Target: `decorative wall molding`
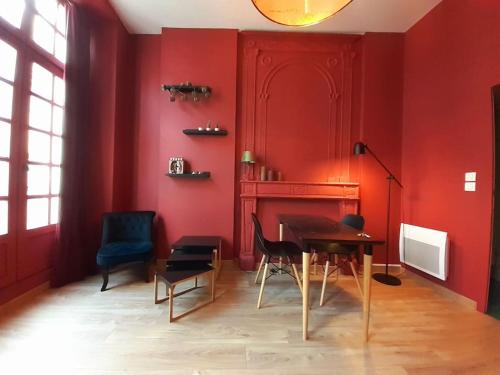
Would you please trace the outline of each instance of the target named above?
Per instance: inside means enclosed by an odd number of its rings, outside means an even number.
[[[306,43],[302,40],[281,40],[278,36],[273,40],[250,34],[244,34],[243,45],[242,78],[242,144],[244,148],[254,150],[263,165],[268,162],[268,150],[269,102],[272,95],[273,84],[277,75],[294,66],[300,66],[303,71],[317,72],[329,89],[328,98],[322,99],[330,102],[328,116],[322,120],[328,131],[328,177],[340,180],[349,180],[349,165],[351,142],[351,134],[352,80],[353,60],[356,56],[353,45],[357,39],[350,37],[342,38],[336,37],[329,40],[325,37],[311,38]],[[311,86],[303,89],[314,91],[314,87],[322,83],[314,81]],[[322,98],[310,99],[317,100]]]
[[[243,269],[249,270],[254,268],[253,228],[249,213],[258,211],[260,199],[287,199],[291,204],[299,200],[326,200],[338,204],[338,214],[357,213],[359,208],[359,188],[358,184],[319,182],[324,181],[350,181],[350,157],[351,151],[353,63],[356,56],[355,52],[359,37],[353,36],[270,34],[272,33],[242,32],[239,40],[241,50],[240,71],[240,109],[241,149],[255,151],[257,162],[249,177],[253,181],[256,173],[262,165],[282,171],[285,179],[305,182],[271,182],[241,181],[240,186],[240,264]]]

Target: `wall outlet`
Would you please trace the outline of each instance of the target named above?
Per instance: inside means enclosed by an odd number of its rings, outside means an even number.
[[[476,172],[466,172],[465,175],[465,181],[468,182],[476,182]]]
[[[467,192],[475,192],[476,190],[476,182],[465,182],[464,189]]]

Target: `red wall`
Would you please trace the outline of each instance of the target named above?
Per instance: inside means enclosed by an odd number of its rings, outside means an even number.
[[[404,218],[407,223],[448,231],[451,240],[450,267],[449,278],[443,285],[478,302],[478,309],[484,311],[486,306],[489,272],[492,196],[492,119],[491,86],[500,83],[500,22],[500,3],[495,0],[445,0],[405,34],[405,58],[403,148]],[[478,171],[477,192],[464,192],[464,174],[468,171]]]
[[[164,167],[164,163],[160,163],[160,157],[159,153],[160,147],[160,122],[161,104],[164,99],[164,94],[160,91],[161,35],[139,35],[134,37],[136,57],[135,64],[135,86],[136,90],[135,99],[135,141],[134,190],[134,205],[135,209],[156,211],[158,206],[159,182],[163,176],[160,172],[160,164]]]
[[[403,83],[403,44],[404,40],[402,34],[390,34],[368,33],[363,38],[360,52],[362,56],[360,119],[361,124],[359,131],[358,139],[366,143],[395,176],[401,181],[401,138]],[[371,155],[366,154],[358,157],[360,165],[361,201],[361,213],[365,218],[367,232],[373,233],[385,239],[386,231],[386,219],[388,192],[387,173],[374,159]],[[398,246],[401,205],[401,188],[394,182],[391,188],[391,207],[389,249],[389,264],[399,264]],[[374,258],[374,263],[386,263],[385,248],[380,247],[375,249]]]
[[[240,34],[240,59],[239,126],[241,130],[237,158],[243,149],[255,150],[258,161],[254,171],[257,178],[260,164],[283,171],[284,179],[291,181],[359,181],[361,185],[361,213],[366,219],[366,229],[375,236],[384,238],[387,195],[386,173],[368,156],[357,158],[352,156],[352,147],[355,142],[361,140],[369,144],[396,176],[401,177],[401,142],[403,55],[403,36],[399,34],[368,34],[364,36],[321,34],[302,34],[246,32]],[[343,214],[337,202],[314,202],[280,201],[266,199],[258,203],[257,210],[267,236],[272,240],[278,237],[276,213],[313,213],[339,220]],[[392,199],[391,252],[390,261],[398,264],[397,243],[400,219],[400,190],[395,186]],[[380,246],[375,253],[375,262],[385,263],[385,253]],[[330,97],[328,79],[334,83],[336,94]],[[239,229],[240,216],[237,209],[236,224]]]
[[[136,36],[135,161],[134,196],[136,209],[155,209],[159,215],[159,257],[166,256],[169,243],[186,234],[222,234],[226,240],[225,258],[237,257],[239,249],[239,182],[241,170],[239,160],[242,150],[247,148],[255,150],[260,164],[265,164],[281,170],[286,180],[319,181],[358,180],[362,177],[362,214],[366,215],[368,229],[377,236],[385,236],[385,174],[377,166],[351,156],[352,144],[360,138],[369,143],[399,176],[400,170],[401,86],[402,76],[402,37],[391,34],[371,34],[365,37],[317,34],[259,33],[240,33],[238,38],[239,64],[236,59],[236,30],[164,29],[161,36]],[[259,212],[269,238],[277,238],[276,212],[315,213],[340,219],[341,211],[336,203],[312,202],[308,203],[265,201],[259,203]],[[298,60],[298,69],[287,69],[269,84],[269,100],[266,111],[267,118],[262,116],[263,104],[254,102],[260,98],[245,83],[247,66],[256,67],[251,62],[245,65],[247,43],[258,47],[260,62],[253,78],[258,86],[265,81],[265,73],[289,58]],[[160,84],[187,81],[213,86],[214,96],[200,103],[184,102],[169,103],[168,94],[159,91]],[[167,163],[170,156],[184,156],[196,169],[212,171],[212,179],[205,181],[178,180],[166,177]],[[195,138],[182,135],[182,129],[200,126],[209,120],[221,122],[229,131],[229,137],[213,138]],[[331,70],[339,96],[331,112],[316,110],[315,106],[323,100],[329,101],[329,89],[314,63],[321,64]],[[393,222],[395,242],[399,220],[399,194],[395,188]],[[252,126],[245,118],[248,113],[257,114]],[[301,108],[293,117],[287,114],[294,108]],[[302,86],[309,86],[308,96],[301,91]],[[240,89],[236,91],[237,66]],[[363,170],[372,170],[359,174],[359,166],[363,163]],[[238,128],[233,122],[238,112]],[[382,262],[385,258],[378,255],[376,259]],[[234,106],[238,98],[238,111]]]
[[[161,84],[177,84],[188,81],[194,84],[209,85],[212,89],[212,97],[199,102],[183,101],[169,102],[169,94],[159,92],[160,120],[159,146],[159,156],[156,173],[158,180],[158,211],[160,222],[159,255],[165,257],[168,252],[168,245],[184,235],[218,235],[223,237],[223,257],[231,259],[233,255],[233,227],[235,166],[234,162],[235,146],[237,30],[189,29],[163,29],[161,37],[161,46],[160,75],[156,85],[158,92]],[[169,158],[174,156],[183,157],[191,166],[193,170],[210,171],[212,176],[206,180],[172,178],[166,176]],[[210,119],[213,127],[218,121],[221,127],[228,130],[228,137],[195,137],[184,135],[181,129],[203,127]]]

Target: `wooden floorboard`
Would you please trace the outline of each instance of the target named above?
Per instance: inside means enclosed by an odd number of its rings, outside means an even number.
[[[146,284],[131,271],[126,270],[110,276],[110,290],[100,293],[101,280],[97,276],[62,288],[45,291],[28,303],[15,308],[2,310],[0,318],[0,374],[73,374],[112,375],[125,374],[210,375],[395,374],[500,374],[500,322],[473,309],[455,298],[448,298],[428,282],[408,272],[402,275],[403,286],[398,288],[373,283],[372,323],[369,344],[362,342],[362,304],[353,277],[343,277],[337,282],[329,280],[324,307],[319,307],[321,275],[314,276],[311,289],[310,342],[302,341],[301,325],[302,319],[301,295],[294,281],[287,275],[275,276],[267,281],[261,310],[255,309],[260,286],[253,284],[255,274],[242,272],[230,262],[226,262],[218,282],[215,302],[173,323],[168,323],[168,303],[154,305],[153,283]],[[175,315],[183,312],[207,296],[203,288],[175,299]]]

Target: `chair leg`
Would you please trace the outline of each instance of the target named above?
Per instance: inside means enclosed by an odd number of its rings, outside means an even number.
[[[154,278],[154,290],[155,304],[159,303],[158,302],[158,283],[157,276],[155,273]]]
[[[325,271],[324,273],[322,287],[320,299],[320,306],[323,306],[325,292],[328,274],[330,262],[328,258],[325,265]]]
[[[102,267],[101,272],[103,279],[103,283],[101,288],[101,292],[105,291],[106,290],[109,279],[109,269],[107,268],[103,268]]]
[[[148,261],[144,262],[144,278],[146,283],[149,283],[150,281],[150,271],[151,261]]]
[[[302,284],[301,280],[298,273],[296,266],[294,263],[291,263],[292,268],[296,279],[296,281],[300,290],[301,294],[303,293]]]
[[[283,261],[282,257],[279,257],[279,274],[283,274],[282,270],[283,266]]]
[[[315,275],[317,274],[317,270],[318,254],[316,251],[312,256],[311,259],[311,263],[313,266],[313,274]]]
[[[260,291],[257,304],[257,308],[260,309],[262,298],[268,271],[269,261],[268,257],[266,257],[266,261],[264,269],[263,278],[262,278]]]
[[[359,281],[358,276],[353,264],[352,260],[350,258],[349,262],[351,269],[352,272],[356,282],[358,289],[360,293],[361,297],[363,297],[363,291],[361,287],[361,285]]]
[[[255,284],[257,284],[259,276],[260,273],[266,257],[264,254],[261,259],[261,261],[258,268],[255,280]]]

